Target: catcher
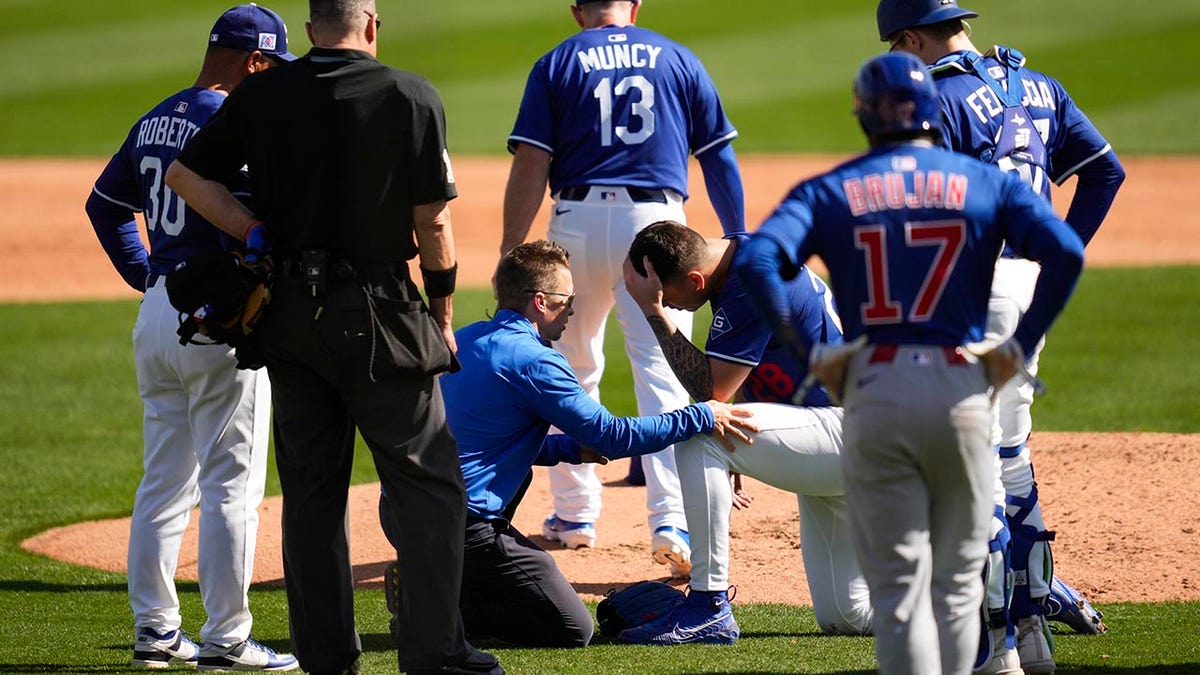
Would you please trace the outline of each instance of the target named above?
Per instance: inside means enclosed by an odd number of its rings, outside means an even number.
[[[542,239],[515,247],[502,258],[495,277],[498,303],[494,318],[461,328],[456,334],[462,371],[441,377],[450,428],[458,441],[459,457],[467,490],[467,520],[460,608],[470,639],[486,636],[529,647],[584,647],[590,642],[594,629],[591,614],[553,562],[553,558],[509,523],[532,476],[532,465],[596,462],[650,453],[702,433],[730,442],[750,443],[747,433],[757,431],[747,412],[715,400],[655,416],[615,417],[585,392],[564,357],[547,345],[560,337],[573,311],[574,286],[565,248]],[[551,424],[566,433],[549,435]]]

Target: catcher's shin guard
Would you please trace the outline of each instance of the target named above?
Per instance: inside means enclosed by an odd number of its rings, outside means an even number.
[[[982,572],[985,591],[984,601],[981,607],[981,633],[978,653],[973,668],[978,671],[987,668],[999,651],[1016,649],[1016,621],[1010,617],[1010,607],[1013,592],[1012,553],[1011,537],[1002,506],[997,505],[992,520],[989,553]],[[997,633],[1003,631],[1004,640],[997,640]]]
[[[1012,540],[1012,551],[1014,583],[1011,612],[1016,619],[1046,613],[1046,599],[1048,594],[1040,589],[1048,589],[1053,576],[1053,561],[1049,542],[1055,538],[1055,533],[1045,529],[1040,513],[1037,488],[1035,483],[1026,498],[1009,494],[1005,499],[1009,506],[1007,517]],[[1032,594],[1036,584],[1037,595]],[[1034,519],[1029,517],[1037,511]],[[1035,522],[1027,524],[1027,519]]]

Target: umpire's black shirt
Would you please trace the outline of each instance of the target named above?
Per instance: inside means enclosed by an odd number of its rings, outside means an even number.
[[[267,224],[277,256],[284,259],[307,249],[326,249],[336,256],[364,262],[388,262],[412,259],[417,253],[412,222],[412,206],[452,199],[457,195],[446,149],[444,112],[437,91],[424,77],[383,65],[365,52],[314,47],[305,57],[247,78],[179,155],[179,160],[198,175],[215,180],[245,166],[249,171],[256,215]]]

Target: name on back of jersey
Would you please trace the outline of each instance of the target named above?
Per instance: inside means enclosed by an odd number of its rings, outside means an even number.
[[[847,203],[853,216],[888,210],[915,209],[928,208],[937,209],[964,210],[968,184],[966,175],[933,170],[927,172],[914,170],[874,173],[844,179],[842,186]],[[892,162],[905,163],[905,157],[899,155]]]
[[[147,145],[158,145],[178,149],[182,148],[187,141],[199,131],[200,127],[184,118],[166,115],[143,119],[140,123],[136,141],[136,147],[140,148]]]
[[[617,42],[593,47],[575,52],[585,73],[590,73],[595,70],[604,71],[633,68],[644,68],[655,69],[662,47],[643,43],[621,43]],[[622,35],[615,35],[611,37],[626,37]]]
[[[1004,105],[994,91],[985,83],[963,99],[976,115],[979,121],[985,123],[1003,113]],[[1046,82],[1025,78],[1021,78],[1022,87],[1025,92],[1020,103],[1027,108],[1039,108],[1054,111],[1056,107],[1055,101],[1049,86]]]

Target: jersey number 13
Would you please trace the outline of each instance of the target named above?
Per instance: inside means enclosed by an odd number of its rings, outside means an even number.
[[[655,116],[652,109],[654,104],[654,85],[642,75],[632,75],[623,78],[614,85],[611,77],[604,77],[593,91],[593,95],[599,102],[601,145],[607,147],[612,146],[614,134],[624,144],[632,145],[644,143],[655,131]],[[621,97],[626,97],[630,105],[629,112],[630,117],[640,119],[641,123],[639,131],[631,131],[629,126],[621,125],[614,126],[613,120],[614,102]],[[633,91],[637,91],[637,97],[633,96]]]

